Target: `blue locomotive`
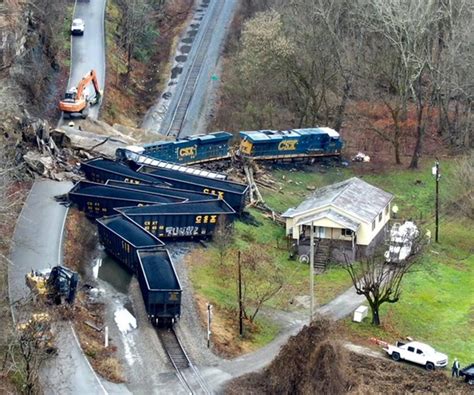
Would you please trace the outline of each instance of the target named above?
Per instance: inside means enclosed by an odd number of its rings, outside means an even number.
[[[296,129],[281,131],[275,131],[267,130],[247,132],[240,132],[241,140],[239,152],[242,157],[263,160],[274,160],[317,157],[320,156],[335,156],[340,155],[343,143],[339,135],[335,130],[325,127],[320,128],[300,129]]]
[[[191,136],[174,141],[169,142],[165,141],[158,142],[144,145],[142,153],[155,159],[181,164],[191,164],[221,159],[229,157],[229,141],[232,137],[232,134],[225,132],[216,132],[216,133],[196,135]]]
[[[314,158],[320,156],[339,156],[344,143],[336,131],[327,127],[295,129],[280,131],[265,130],[257,131],[240,131],[240,145],[238,153],[241,157],[259,160],[273,160]],[[225,132],[218,132],[205,135],[196,135],[173,141],[162,141],[145,145],[141,147],[131,147],[119,148],[116,153],[117,159],[134,158],[126,153],[137,153],[155,159],[176,164],[197,164],[230,157],[229,144],[233,134]]]

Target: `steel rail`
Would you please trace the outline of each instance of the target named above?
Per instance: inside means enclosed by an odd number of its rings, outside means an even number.
[[[173,328],[168,329],[156,329],[159,338],[173,367],[175,368],[177,377],[183,386],[189,390],[191,394],[195,394],[200,390],[206,394],[211,394],[211,392],[208,388],[202,376],[196,367],[191,362],[184,348],[178,338]],[[193,384],[186,378],[185,369],[190,368],[195,377],[195,380],[199,387],[197,391],[193,388]]]
[[[201,35],[196,54],[187,70],[186,77],[177,101],[173,111],[171,119],[167,128],[160,133],[178,138],[180,134],[198,81],[201,74],[202,68],[212,35],[216,17],[222,9],[224,2],[223,0],[215,0],[211,2],[212,10],[208,9],[205,21],[206,21],[205,30]]]

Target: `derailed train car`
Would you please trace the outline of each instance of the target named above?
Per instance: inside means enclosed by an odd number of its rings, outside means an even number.
[[[90,181],[100,183],[104,183],[108,180],[115,180],[135,184],[145,183],[152,184],[166,184],[156,179],[145,174],[141,174],[133,170],[128,166],[122,163],[103,158],[95,158],[81,163],[80,169],[84,172],[86,178]]]
[[[127,220],[120,215],[105,217],[96,220],[98,226],[99,240],[107,252],[124,265],[133,273],[137,273],[137,269],[139,265],[137,251],[145,249],[151,249],[164,246],[164,243],[155,236],[149,232],[132,222]]]
[[[305,158],[311,158],[323,156],[339,156],[343,147],[343,143],[339,135],[335,130],[325,127],[310,129],[296,129],[281,131],[266,130],[246,132],[240,132],[241,140],[239,153],[242,157],[260,160],[275,160]]]
[[[220,199],[224,199],[237,213],[241,213],[246,204],[247,193],[250,186],[244,184],[223,180],[211,179],[189,174],[184,174],[175,171],[162,169],[150,168],[143,166],[139,168],[139,172],[157,178],[157,180],[171,184],[173,187],[192,191],[196,191],[210,195],[216,196]]]
[[[158,326],[172,325],[180,317],[181,311],[181,300],[182,288],[180,283],[170,256],[167,250],[161,249],[153,250],[139,250],[137,253],[139,264],[137,275],[145,306],[148,316],[153,325]]]
[[[125,218],[136,223],[143,228],[161,239],[168,238],[206,238],[212,235],[217,224],[221,216],[230,222],[235,217],[235,211],[223,200],[208,200],[210,201],[192,202],[173,204],[148,206],[117,209]]]
[[[173,196],[185,199],[188,201],[200,201],[213,199],[217,199],[218,197],[214,195],[205,194],[196,191],[192,191],[180,189],[159,185],[136,184],[132,184],[113,180],[106,181],[106,185],[115,186],[121,187],[137,191],[154,194],[165,195],[171,194]]]
[[[146,193],[125,188],[84,181],[79,181],[71,190],[68,194],[69,201],[77,205],[78,209],[85,212],[87,216],[96,218],[99,217],[113,215],[117,213],[115,209],[119,207],[137,206],[153,204],[161,204],[176,203],[186,201],[184,198]]]

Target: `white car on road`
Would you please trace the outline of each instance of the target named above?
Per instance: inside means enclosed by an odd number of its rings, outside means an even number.
[[[397,342],[396,346],[388,345],[383,349],[396,361],[405,360],[424,366],[428,370],[433,370],[436,368],[442,368],[447,366],[448,362],[448,355],[436,351],[435,349],[428,345],[417,341],[413,341],[405,344],[400,342]]]
[[[71,28],[71,34],[76,35],[82,35],[84,34],[85,24],[83,20],[79,18],[73,20]]]

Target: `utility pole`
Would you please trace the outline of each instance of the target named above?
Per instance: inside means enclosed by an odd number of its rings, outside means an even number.
[[[440,167],[439,160],[436,160],[435,165],[432,169],[432,173],[435,177],[436,186],[435,199],[435,239],[436,243],[439,243],[439,189],[440,171]]]
[[[311,323],[313,319],[314,305],[314,224],[315,223],[311,222],[310,241],[310,296],[310,323]]]
[[[209,349],[210,345],[211,327],[211,321],[212,309],[212,305],[209,303],[207,303],[207,319],[208,317],[207,324],[207,346]]]
[[[241,264],[241,253],[242,252],[238,251],[238,288],[239,308],[239,333],[242,338],[243,334],[243,312],[242,293],[242,285]]]

